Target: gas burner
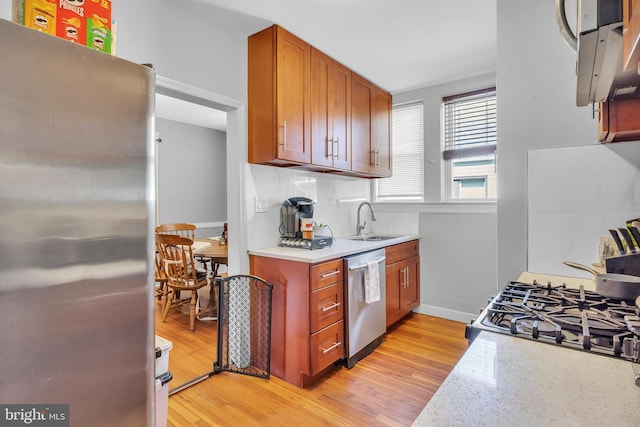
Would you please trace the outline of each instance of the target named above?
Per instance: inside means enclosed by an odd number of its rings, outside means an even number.
[[[567,288],[565,284],[555,286],[550,283],[542,285],[535,281],[533,283],[511,282],[496,296],[473,324],[467,327],[466,338],[473,339],[482,330],[492,331],[616,357],[622,357],[633,360],[635,355],[627,356],[631,351],[624,351],[624,347],[629,347],[631,341],[637,342],[640,337],[640,310],[624,301],[606,297],[583,288]]]

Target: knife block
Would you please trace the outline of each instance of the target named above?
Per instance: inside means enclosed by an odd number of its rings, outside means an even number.
[[[629,275],[640,276],[640,253],[633,254],[629,254],[611,257],[605,259],[606,272],[609,273],[628,274]]]

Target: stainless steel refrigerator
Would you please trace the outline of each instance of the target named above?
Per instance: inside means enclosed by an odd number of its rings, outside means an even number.
[[[154,194],[153,145],[154,72],[147,67],[77,45],[0,19],[0,405],[14,405],[6,416],[26,417],[30,406],[68,405],[67,421],[73,426],[144,426],[153,424],[154,374],[154,337],[151,256]],[[4,410],[0,412],[0,426],[3,422]],[[24,405],[22,414],[16,409]]]

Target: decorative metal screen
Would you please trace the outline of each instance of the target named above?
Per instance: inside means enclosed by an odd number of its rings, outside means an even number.
[[[214,371],[227,371],[265,378],[269,378],[270,372],[270,355],[271,335],[272,285],[257,277],[248,275],[238,275],[216,280],[219,287],[218,310],[218,344],[217,361],[214,366]]]

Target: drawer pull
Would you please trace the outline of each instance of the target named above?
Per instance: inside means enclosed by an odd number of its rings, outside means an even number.
[[[331,310],[341,305],[339,304],[341,303],[337,302],[327,307],[323,307],[322,310],[324,312]]]
[[[338,343],[334,343],[333,345],[326,349],[323,348],[322,350],[323,354],[325,354],[333,350],[342,344],[341,342],[336,342]]]
[[[337,270],[335,271],[321,275],[322,280],[323,279],[340,274],[342,272],[339,270]]]

